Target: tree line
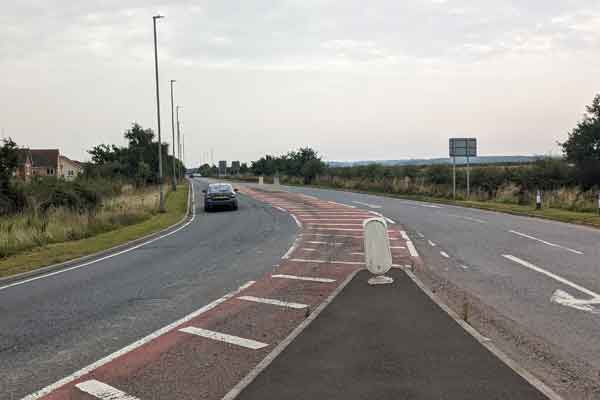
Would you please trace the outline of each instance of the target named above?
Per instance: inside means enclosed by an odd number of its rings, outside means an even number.
[[[13,214],[30,208],[43,213],[52,208],[64,207],[82,212],[92,212],[100,206],[102,198],[117,195],[123,185],[128,184],[139,186],[151,185],[159,182],[158,167],[158,153],[159,145],[152,130],[145,128],[134,122],[129,130],[125,130],[124,137],[127,141],[127,145],[123,146],[100,144],[87,151],[91,157],[91,162],[85,163],[83,173],[73,181],[66,181],[52,177],[32,177],[28,183],[15,178],[15,172],[19,166],[19,147],[11,138],[4,139],[0,147],[0,215]],[[168,177],[172,176],[173,158],[169,153],[169,145],[162,143],[161,147],[163,163],[163,176]],[[175,168],[182,173],[186,170],[181,160],[175,159]]]

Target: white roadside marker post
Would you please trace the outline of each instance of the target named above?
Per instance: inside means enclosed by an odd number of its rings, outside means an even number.
[[[384,218],[377,217],[368,219],[363,222],[364,236],[364,243],[365,263],[368,270],[376,276],[370,278],[367,282],[371,285],[388,284],[393,283],[393,278],[383,275],[388,272],[392,266],[392,258],[388,233],[387,225]]]
[[[264,183],[264,178],[263,176],[259,176],[259,185],[263,185]]]
[[[536,195],[536,209],[539,210],[542,208],[542,195],[540,190],[538,188]]]

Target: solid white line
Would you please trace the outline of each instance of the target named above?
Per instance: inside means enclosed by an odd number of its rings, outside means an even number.
[[[391,224],[395,224],[396,222],[393,220],[387,217],[385,217],[386,221]]]
[[[359,262],[341,261],[329,260],[307,259],[298,259],[294,258],[294,259],[289,260],[294,262],[315,263],[337,264],[358,265],[364,265],[364,262]]]
[[[190,326],[178,330],[182,332],[198,336],[205,338],[223,342],[247,348],[254,350],[257,350],[268,346],[268,344],[236,336],[225,334],[223,333]]]
[[[255,297],[253,296],[242,296],[237,298],[239,299],[259,303],[267,304],[296,309],[303,309],[308,307],[308,305],[300,303],[290,302],[286,302],[273,299]]]
[[[276,278],[289,279],[295,280],[310,281],[322,283],[332,283],[336,281],[333,279],[326,278],[310,277],[298,276],[282,274],[275,274],[277,275],[272,275],[272,278]]]
[[[283,212],[287,212],[287,210],[281,207],[275,206],[273,206],[274,208],[278,210]]]
[[[319,198],[311,195],[301,194],[299,195],[301,196],[315,200],[320,200]]]
[[[295,249],[297,245],[297,242],[295,241],[285,254],[282,257],[282,259],[288,259],[291,254]]]
[[[405,242],[408,248],[409,252],[412,257],[419,257],[419,255],[413,243],[410,240]]]
[[[550,246],[553,247],[561,248],[570,252],[581,255],[584,254],[583,252],[576,250],[560,245],[549,242],[517,231],[511,230],[509,230],[509,232],[529,239],[537,241]]]
[[[105,400],[139,400],[138,398],[127,394],[109,385],[103,383],[96,380],[89,380],[75,385],[79,390],[92,396],[98,399]]]
[[[446,252],[442,251],[440,251],[440,253],[443,257],[447,258],[451,258],[450,257]]]
[[[401,232],[400,230],[400,233],[403,239],[409,241],[410,239],[406,232],[402,230]]]
[[[437,246],[436,245],[435,243],[430,240],[428,240],[429,245],[433,247]]]
[[[184,317],[162,328],[127,346],[95,362],[64,378],[44,388],[25,397],[21,400],[36,400],[83,376],[123,355],[128,353],[161,336],[173,330],[179,326],[216,307],[222,303],[230,299],[251,286],[256,282],[254,281],[249,281],[236,290],[231,292]]]
[[[600,295],[594,292],[572,282],[540,267],[534,265],[526,261],[512,255],[504,254],[502,256],[510,260],[534,271],[538,272],[547,276],[548,277],[577,290],[592,297],[596,298],[600,297]]]
[[[420,232],[417,232],[417,235],[422,238],[424,238],[424,234]]]
[[[390,246],[390,249],[406,249],[406,247],[404,246]]]
[[[296,216],[295,214],[290,214],[293,218],[299,228],[302,228],[302,224]]]

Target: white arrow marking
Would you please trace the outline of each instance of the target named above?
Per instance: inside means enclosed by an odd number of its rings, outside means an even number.
[[[552,302],[577,309],[583,311],[591,312],[596,314],[600,313],[600,310],[595,309],[594,304],[600,304],[600,295],[594,292],[553,273],[545,270],[526,261],[511,255],[504,255],[502,256],[527,268],[540,273],[591,297],[589,300],[585,300],[577,299],[568,293],[560,289],[555,290],[550,300]]]

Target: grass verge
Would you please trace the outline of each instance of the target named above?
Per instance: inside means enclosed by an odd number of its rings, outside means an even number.
[[[552,208],[545,208],[537,210],[531,206],[505,203],[477,201],[453,200],[417,195],[404,195],[375,191],[366,191],[346,189],[341,189],[324,185],[301,185],[285,183],[286,185],[295,186],[303,186],[324,189],[328,189],[377,195],[388,197],[452,205],[480,209],[517,215],[533,217],[600,228],[600,215],[596,213],[571,211],[562,209]]]
[[[131,225],[83,239],[52,244],[40,247],[9,257],[0,260],[0,278],[20,273],[27,272],[46,266],[67,261],[73,259],[105,250],[158,231],[166,228],[176,223],[183,218],[187,210],[187,203],[189,187],[186,183],[179,186],[177,191],[168,193],[166,199],[166,206],[167,212],[156,214],[142,222]]]

